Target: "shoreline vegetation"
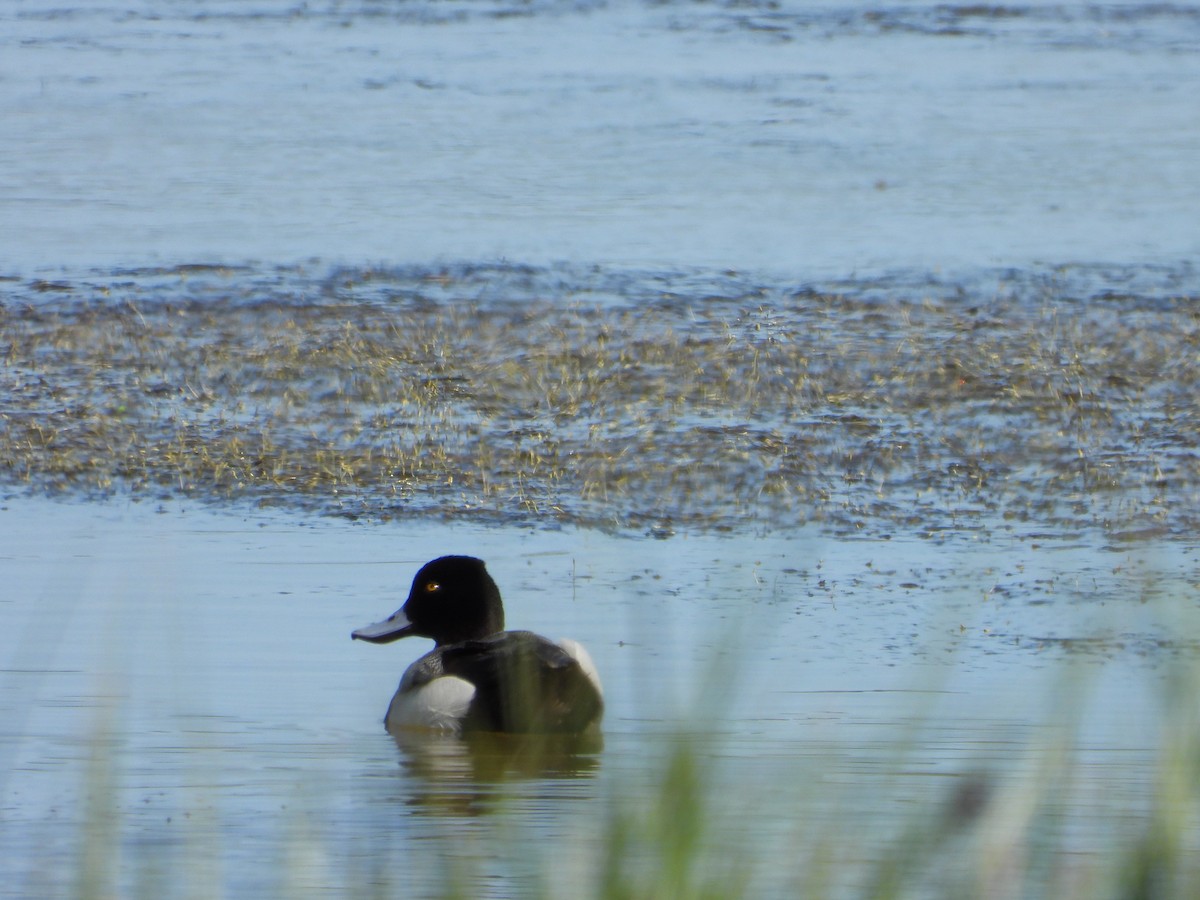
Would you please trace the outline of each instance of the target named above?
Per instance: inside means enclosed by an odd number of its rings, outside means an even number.
[[[1194,297],[1154,298],[1101,290],[1083,300],[1052,278],[993,288],[934,285],[882,290],[869,283],[829,290],[760,285],[731,273],[685,278],[610,272],[583,277],[515,266],[398,270],[347,269],[316,277],[299,270],[256,271],[199,266],[66,281],[0,280],[0,350],[7,373],[0,410],[0,479],[11,488],[56,494],[249,501],[359,519],[433,515],[519,523],[561,523],[666,536],[677,530],[777,530],[818,522],[838,534],[943,536],[1003,526],[1032,536],[1098,530],[1109,540],[1195,534],[1200,514],[1200,462],[1196,457],[1200,316]]]

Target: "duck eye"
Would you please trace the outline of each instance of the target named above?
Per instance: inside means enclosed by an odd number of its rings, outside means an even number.
[[[440,582],[434,581],[429,581],[424,584],[424,591],[430,594],[438,592],[441,588]]]

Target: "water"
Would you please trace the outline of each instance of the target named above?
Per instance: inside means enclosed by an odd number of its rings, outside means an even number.
[[[350,2],[141,3],[8,4],[0,12],[0,265],[11,272],[199,262],[419,262],[449,259],[758,269],[809,278],[1076,262],[1179,265],[1200,251],[1193,215],[1200,199],[1200,19],[1192,6],[1047,3],[1012,6],[749,4],[473,4]]]
[[[0,511],[6,591],[2,643],[4,896],[65,892],[80,862],[76,847],[97,801],[112,804],[100,843],[123,861],[118,879],[127,888],[155,873],[199,872],[215,891],[236,896],[263,889],[356,890],[400,880],[416,896],[440,894],[449,868],[486,896],[511,896],[570,866],[592,880],[610,816],[661,788],[663,761],[679,739],[706,761],[704,797],[730,854],[747,848],[761,886],[801,874],[765,851],[814,827],[848,835],[865,815],[877,831],[917,804],[940,809],[963,779],[979,776],[1019,786],[1055,736],[1054,722],[1079,720],[1077,790],[1066,807],[1073,853],[1101,853],[1108,818],[1137,814],[1155,775],[1162,679],[1186,647],[1194,611],[1175,602],[1197,575],[1196,547],[1136,546],[1120,552],[1009,539],[944,546],[938,559],[911,542],[845,542],[806,532],[782,538],[687,537],[667,543],[595,533],[420,523],[377,527],[277,514],[216,512],[174,504],[69,504],[13,498]],[[556,636],[584,636],[604,678],[608,701],[603,750],[574,758],[474,755],[456,741],[391,742],[380,720],[402,668],[424,649],[416,642],[374,648],[348,639],[351,629],[397,608],[419,563],[446,551],[470,551],[486,558],[506,596],[509,622]],[[96,797],[109,777],[111,797]]]

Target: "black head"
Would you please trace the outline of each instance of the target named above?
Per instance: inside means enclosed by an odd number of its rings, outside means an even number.
[[[480,559],[464,556],[445,556],[424,565],[415,576],[408,599],[400,610],[387,620],[355,631],[351,637],[378,643],[385,643],[410,635],[432,638],[438,646],[486,637],[504,630],[504,614],[499,590]]]

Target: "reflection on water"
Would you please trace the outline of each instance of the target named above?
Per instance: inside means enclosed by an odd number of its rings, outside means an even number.
[[[596,734],[578,736],[474,734],[463,737],[438,733],[410,730],[396,732],[393,737],[401,753],[401,764],[411,807],[433,815],[478,815],[493,811],[497,798],[496,787],[508,781],[559,780],[568,781],[593,778],[602,762],[603,736]],[[572,788],[572,796],[596,796],[596,790],[579,792]],[[562,796],[562,790],[555,790],[555,796]]]

